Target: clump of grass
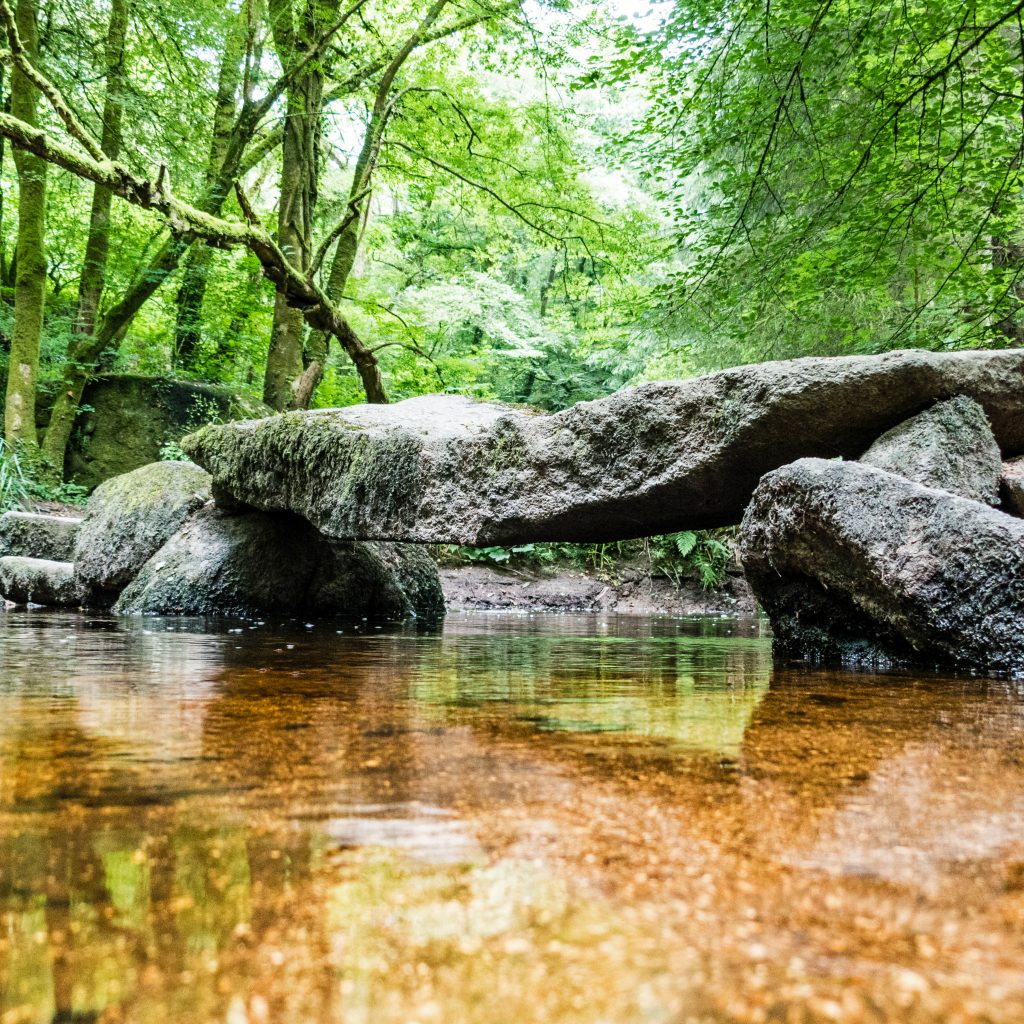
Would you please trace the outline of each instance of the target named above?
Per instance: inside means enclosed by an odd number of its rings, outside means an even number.
[[[0,513],[24,507],[30,502],[31,496],[30,484],[17,451],[0,437]]]

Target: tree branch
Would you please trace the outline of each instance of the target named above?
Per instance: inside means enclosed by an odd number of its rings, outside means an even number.
[[[399,141],[393,140],[388,144],[402,149],[419,159],[424,160],[433,166],[472,187],[488,195],[533,230],[555,241],[564,242],[571,240],[578,241],[587,249],[585,238],[578,234],[570,235],[559,235],[522,213],[522,207],[527,206],[554,210],[572,216],[579,216],[576,212],[557,205],[547,206],[537,202],[531,202],[518,204],[509,202],[490,186],[470,178],[454,168]]]
[[[386,102],[396,75],[407,58],[420,44],[425,34],[441,14],[449,0],[436,0],[422,21],[399,49],[384,71],[376,91],[373,113],[376,117],[386,113]]]
[[[136,175],[120,162],[94,159],[48,137],[46,133],[9,114],[0,112],[0,135],[8,138],[15,147],[25,150],[84,179],[98,183],[133,205],[162,214],[173,236],[184,239],[198,238],[217,248],[246,247],[260,260],[264,275],[280,289],[289,305],[302,310],[304,318],[312,327],[337,337],[343,348],[357,366],[365,384],[369,375],[368,398],[372,401],[387,401],[373,354],[361,341],[346,320],[324,292],[293,265],[263,228],[211,215],[173,196],[166,184],[166,176],[156,184]]]
[[[310,264],[309,273],[310,277],[315,277],[332,245],[337,239],[360,215],[359,205],[370,192],[371,188],[366,188],[350,199],[347,205],[347,213],[326,236],[317,250]]]
[[[97,160],[105,159],[101,144],[82,123],[64,99],[60,92],[35,66],[30,59],[18,32],[15,16],[6,0],[0,0],[0,20],[3,24],[10,49],[3,52],[4,57],[9,59],[14,65],[46,98],[71,135],[84,146],[91,157]]]
[[[478,14],[470,15],[449,24],[437,27],[423,33],[413,48],[417,49],[480,24],[503,17],[519,7],[519,2],[512,2]],[[383,54],[363,64],[350,73],[344,80],[325,92],[323,102],[325,108],[354,92],[375,74],[386,68],[395,57],[391,54]],[[239,175],[244,175],[282,143],[284,135],[283,124],[278,124],[271,129],[246,152],[240,163]]]
[[[291,84],[295,81],[310,64],[321,58],[330,41],[347,22],[353,16],[363,7],[368,0],[356,0],[314,43],[298,62],[288,69],[273,83],[265,96],[254,105],[252,113],[256,122],[260,121]]]

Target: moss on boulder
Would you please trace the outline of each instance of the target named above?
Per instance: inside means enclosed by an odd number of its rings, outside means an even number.
[[[5,556],[0,558],[0,595],[16,604],[35,604],[62,607],[79,607],[83,602],[85,594],[74,574],[73,565],[69,562],[29,557]]]
[[[942,400],[962,394],[979,403],[1006,455],[1024,452],[1024,350],[936,353],[914,350],[876,356],[801,359],[734,368],[691,380],[649,383],[548,416],[450,395],[423,396],[392,405],[310,411],[204,428],[181,442],[188,454],[213,474],[216,495],[259,509],[295,512],[333,538],[487,545],[551,540],[602,541],[737,523],[762,475],[803,456],[856,458],[884,432]]]
[[[91,590],[115,590],[127,584],[158,549],[182,527],[186,520],[210,499],[210,479],[207,473],[192,463],[169,461],[154,463],[111,479],[100,485],[89,499],[84,519],[78,531],[74,551],[75,572],[83,586]]]
[[[775,647],[778,654],[814,661],[880,665],[909,663],[1024,675],[1024,522],[981,503],[862,464],[805,458],[766,475],[755,492],[741,528],[741,555],[746,576],[771,621]]]
[[[158,377],[125,374],[99,377],[87,386],[69,447],[65,470],[68,479],[91,490],[105,480],[159,460],[163,446],[178,441],[185,433],[208,421],[224,422],[267,415],[271,411],[261,403],[222,386]]]

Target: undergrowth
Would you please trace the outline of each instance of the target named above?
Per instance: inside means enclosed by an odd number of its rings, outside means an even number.
[[[191,461],[181,446],[181,442],[184,437],[209,424],[218,424],[223,422],[220,406],[215,399],[198,394],[193,400],[184,424],[168,430],[159,451],[160,461]]]
[[[481,547],[438,545],[433,552],[440,563],[451,565],[478,563],[522,569],[554,569],[568,567],[592,571],[602,578],[615,581],[624,567],[645,564],[651,575],[669,578],[677,588],[685,581],[695,579],[706,589],[716,589],[724,583],[730,569],[736,565],[733,542],[736,528],[714,530],[686,531],[635,540],[606,543],[581,544],[561,542],[532,543],[509,546],[496,545]]]
[[[37,502],[57,502],[70,505],[83,505],[87,496],[86,488],[67,482],[56,485],[45,482],[37,472],[31,455],[9,444],[0,437],[0,512],[29,508]]]

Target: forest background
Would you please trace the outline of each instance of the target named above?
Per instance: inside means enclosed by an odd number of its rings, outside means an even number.
[[[515,0],[0,0],[0,367],[5,387],[0,489],[16,475],[37,497],[75,497],[63,478],[65,455],[88,381],[100,373],[133,372],[224,384],[277,410],[396,400],[439,390],[557,410],[632,383],[774,358],[875,352],[898,348],[1016,347],[1023,339],[1024,3],[912,3],[881,0],[750,2]],[[668,547],[723,560],[714,537],[687,535]]]

